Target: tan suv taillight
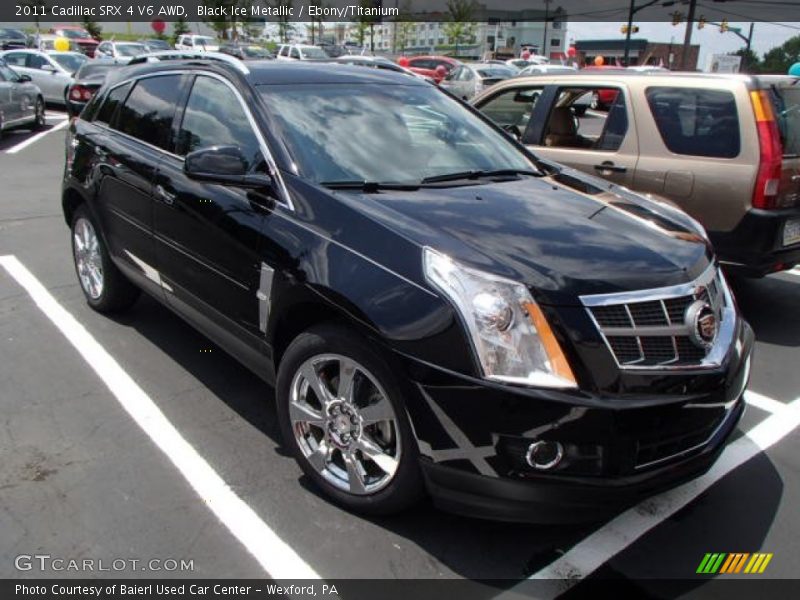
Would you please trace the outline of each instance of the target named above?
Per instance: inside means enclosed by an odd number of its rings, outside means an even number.
[[[750,92],[758,134],[760,153],[759,167],[752,200],[752,207],[762,209],[774,209],[779,207],[777,202],[781,178],[783,150],[781,144],[779,131],[770,100],[766,91],[760,90]]]

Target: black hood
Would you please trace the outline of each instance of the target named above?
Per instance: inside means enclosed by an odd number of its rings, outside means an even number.
[[[425,188],[414,191],[387,191],[360,195],[359,208],[388,227],[421,245],[427,245],[473,267],[523,282],[531,288],[539,301],[559,305],[577,304],[579,295],[648,289],[689,282],[701,274],[712,259],[711,250],[692,223],[679,212],[616,187],[602,189],[594,184],[595,179],[566,170],[548,177],[523,177],[517,180],[466,186]]]

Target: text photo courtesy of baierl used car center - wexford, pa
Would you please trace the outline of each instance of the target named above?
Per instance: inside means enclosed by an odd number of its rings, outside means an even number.
[[[37,600],[134,599],[538,600],[586,598],[790,599],[800,591],[800,1],[757,0],[11,0],[0,5],[0,598]]]

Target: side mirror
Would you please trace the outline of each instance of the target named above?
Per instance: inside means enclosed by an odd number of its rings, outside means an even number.
[[[43,64],[39,69],[45,72],[56,73],[56,68],[49,64]]]
[[[185,157],[184,171],[192,179],[226,185],[230,185],[254,188],[270,188],[273,184],[271,177],[261,174],[248,174],[247,161],[238,146],[214,146],[200,149],[190,153]]]
[[[19,74],[18,77],[17,81],[21,83],[25,83],[33,81],[32,80],[30,76],[26,74]]]

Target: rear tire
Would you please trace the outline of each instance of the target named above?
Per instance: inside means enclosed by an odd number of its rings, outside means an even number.
[[[123,311],[133,305],[141,292],[129,281],[112,262],[103,241],[93,220],[86,206],[81,204],[74,212],[71,229],[73,260],[80,285],[88,304],[95,310],[103,313]]]
[[[37,97],[35,105],[35,118],[33,126],[33,130],[39,130],[43,129],[46,125],[45,103],[42,97]]]
[[[295,338],[284,354],[279,367],[276,390],[278,420],[285,443],[304,472],[324,494],[338,504],[352,511],[372,515],[395,514],[415,504],[424,494],[417,444],[406,415],[400,387],[391,369],[374,346],[346,328],[334,323],[314,327]]]

